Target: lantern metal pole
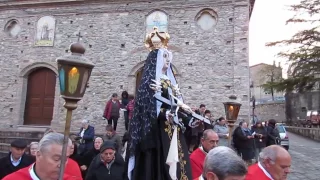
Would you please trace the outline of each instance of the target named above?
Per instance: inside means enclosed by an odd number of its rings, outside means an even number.
[[[64,106],[67,110],[65,127],[64,134],[64,142],[62,152],[61,163],[60,165],[59,180],[63,180],[64,174],[68,156],[67,155],[67,150],[69,146],[69,140],[71,123],[72,115],[72,111],[77,108],[77,101],[79,100],[73,100],[65,99],[66,102],[65,102]]]
[[[94,67],[94,64],[90,62],[85,58],[83,56],[85,52],[85,48],[78,42],[70,45],[71,55],[67,55],[62,57],[57,58],[58,70],[59,70],[60,92],[61,96],[65,101],[64,106],[67,110],[63,145],[61,157],[59,176],[59,180],[63,180],[66,165],[68,157],[67,154],[69,146],[69,140],[70,130],[72,115],[72,111],[77,108],[77,102],[81,100],[84,94],[86,88],[85,84],[88,82],[91,72]],[[69,71],[69,73],[65,75],[65,71]],[[71,81],[66,79],[71,77]],[[66,86],[69,89],[66,92]],[[77,75],[75,80],[74,77],[75,75]],[[79,85],[83,85],[80,87]]]
[[[231,149],[232,145],[232,140],[231,142],[232,138],[232,134],[234,125],[234,123],[228,123],[229,131],[228,141],[228,145]]]

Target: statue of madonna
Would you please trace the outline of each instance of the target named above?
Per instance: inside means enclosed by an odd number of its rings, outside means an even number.
[[[169,34],[158,32],[158,28],[154,28],[154,32],[148,35],[146,39],[146,46],[150,48],[150,52],[145,63],[141,83],[138,90],[134,108],[133,117],[131,121],[129,130],[130,136],[127,153],[128,169],[128,176],[130,180],[192,180],[188,149],[184,137],[182,124],[189,124],[183,121],[179,113],[175,116],[171,111],[171,106],[165,103],[159,101],[154,97],[155,93],[167,99],[170,99],[170,94],[176,95],[182,101],[182,97],[175,91],[177,84],[171,65],[172,57],[172,53],[166,49],[169,38]]]

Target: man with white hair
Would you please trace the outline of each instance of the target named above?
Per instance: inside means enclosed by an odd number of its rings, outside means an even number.
[[[83,154],[87,152],[93,148],[93,143],[95,132],[95,131],[94,127],[89,125],[89,121],[85,119],[86,120],[82,120],[82,126],[78,135],[77,139],[81,140],[80,141],[79,149],[80,154]]]
[[[291,157],[288,151],[283,148],[282,146],[276,145],[272,145],[265,148],[260,152],[259,156],[259,162],[249,167],[248,173],[246,177],[246,180],[257,180],[255,179],[264,180],[286,180],[287,176],[290,172],[291,162]]]
[[[59,177],[60,165],[62,157],[62,149],[64,141],[64,135],[59,133],[52,132],[47,134],[40,140],[38,150],[36,154],[36,162],[30,166],[22,169],[7,176],[2,180],[31,180],[29,179],[36,180],[57,180]],[[79,178],[70,175],[64,172],[63,180],[80,180]]]
[[[247,167],[244,161],[231,149],[227,147],[223,146],[219,146],[212,149],[207,155],[204,163],[204,167],[202,175],[198,178],[193,180],[244,180],[247,173]]]

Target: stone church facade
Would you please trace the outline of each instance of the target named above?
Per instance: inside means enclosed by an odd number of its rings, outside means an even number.
[[[0,81],[1,94],[0,98],[1,128],[11,128],[47,126],[63,130],[66,111],[63,107],[64,100],[59,97],[59,87],[57,72],[56,58],[70,52],[68,50],[70,44],[79,40],[86,46],[85,56],[95,64],[85,96],[78,104],[78,108],[73,113],[73,119],[72,130],[77,130],[82,119],[87,118],[95,125],[98,130],[103,130],[106,122],[101,119],[106,102],[114,92],[119,94],[125,90],[134,95],[148,51],[144,46],[144,39],[147,32],[155,25],[168,32],[171,37],[169,49],[173,52],[173,67],[187,105],[198,107],[201,103],[205,104],[215,117],[224,115],[223,102],[227,101],[230,95],[235,94],[242,105],[240,113],[241,118],[247,118],[249,114],[249,83],[248,38],[249,2],[245,0],[230,1],[226,0],[170,1],[161,0],[148,2],[144,1],[123,0],[113,1],[83,1],[79,2],[68,0],[51,2],[45,1],[25,0],[0,2],[0,26],[4,28],[0,32]]]

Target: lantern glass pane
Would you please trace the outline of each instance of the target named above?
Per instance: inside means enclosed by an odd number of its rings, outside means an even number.
[[[230,121],[231,120],[233,119],[233,107],[231,104],[228,108],[227,114],[228,112],[227,117]]]
[[[232,103],[228,102],[226,103],[224,103],[226,114],[227,121],[233,122],[237,120],[238,115],[240,108],[241,104],[236,103]]]
[[[72,67],[68,74],[68,81],[69,85],[68,86],[68,90],[70,94],[74,94],[76,92],[78,85],[80,76],[79,71],[76,67]]]
[[[230,105],[229,107],[229,111],[233,113],[234,109],[233,105]]]
[[[61,93],[64,93],[65,89],[65,71],[62,67],[59,72],[59,76],[60,88]]]
[[[89,70],[86,70],[83,76],[81,87],[80,92],[81,94],[84,93],[84,92],[86,88],[87,83],[89,78]]]

